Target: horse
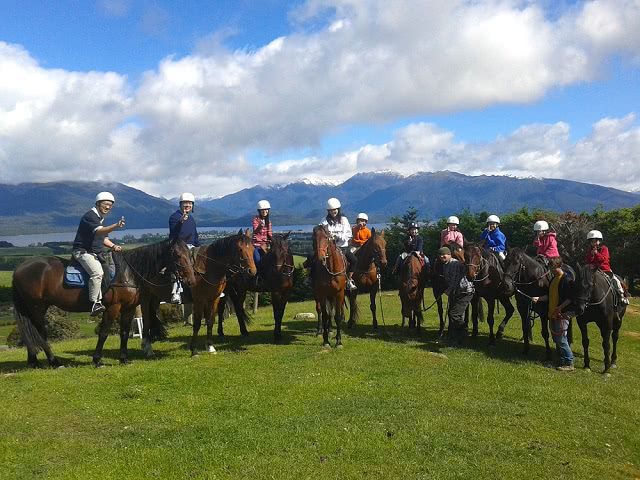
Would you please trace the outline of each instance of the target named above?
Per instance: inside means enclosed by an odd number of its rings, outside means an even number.
[[[205,247],[200,247],[196,253],[194,268],[196,275],[196,280],[191,289],[191,293],[193,301],[193,332],[190,344],[191,355],[196,357],[199,353],[197,347],[198,335],[202,319],[205,319],[207,327],[207,352],[216,353],[213,343],[213,323],[220,299],[220,295],[224,290],[228,280],[238,276],[255,277],[257,272],[253,257],[254,248],[251,242],[251,236],[248,229],[243,233],[241,229],[237,234],[222,238]]]
[[[472,337],[476,337],[478,333],[478,317],[482,317],[482,297],[486,300],[488,307],[487,320],[490,332],[489,337],[489,344],[493,346],[496,338],[502,338],[505,329],[508,322],[512,316],[515,310],[506,291],[504,283],[504,270],[497,256],[491,252],[483,248],[475,247],[474,252],[478,253],[475,248],[479,249],[481,262],[477,277],[474,281],[475,289],[475,294],[471,304],[472,309],[471,314],[473,325]],[[494,336],[494,311],[497,300],[503,305],[505,312],[505,316],[498,328],[498,332]]]
[[[281,339],[281,324],[290,291],[293,286],[293,280],[294,266],[293,257],[288,240],[289,233],[282,235],[273,235],[269,251],[263,256],[259,270],[260,283],[258,284],[254,281],[245,281],[241,278],[234,276],[224,289],[225,295],[221,300],[218,307],[218,336],[224,336],[223,325],[223,317],[227,298],[231,298],[237,317],[242,335],[249,335],[246,326],[248,318],[244,308],[244,303],[247,291],[256,291],[271,292],[271,300],[275,322],[274,333],[275,342]]]
[[[373,227],[371,236],[361,247],[355,254],[357,259],[353,275],[353,279],[357,287],[357,291],[349,292],[350,314],[347,325],[348,329],[354,326],[358,318],[357,293],[369,293],[370,303],[370,308],[373,319],[373,330],[377,330],[378,326],[376,311],[376,295],[379,289],[380,285],[379,281],[381,268],[385,268],[387,264],[386,253],[386,242],[384,236],[384,229],[379,234]]]
[[[595,322],[600,329],[604,354],[604,373],[608,373],[610,369],[617,367],[617,342],[624,315],[626,311],[626,304],[621,301],[616,291],[616,286],[611,278],[605,273],[599,270],[594,270],[589,266],[580,265],[576,269],[576,275],[574,305],[574,310],[577,316],[577,322],[581,332],[584,357],[584,369],[590,369],[589,342],[587,327],[588,322]],[[610,339],[613,339],[613,349],[610,353]]]
[[[129,331],[136,307],[145,293],[164,288],[149,281],[162,270],[173,271],[188,284],[192,284],[195,280],[187,245],[181,241],[172,242],[166,240],[159,243],[113,254],[113,258],[117,268],[116,276],[104,295],[103,302],[107,308],[103,315],[93,362],[96,366],[100,366],[102,350],[112,322],[116,318],[120,317],[120,363],[128,363],[127,344]],[[20,264],[14,272],[12,289],[15,319],[28,353],[28,364],[32,367],[40,367],[36,354],[43,349],[51,367],[61,366],[47,342],[45,314],[48,307],[53,305],[70,312],[89,312],[91,308],[87,288],[70,288],[63,285],[64,270],[70,261],[57,257],[36,257]],[[145,326],[145,339],[150,342],[151,338],[148,322]]]
[[[418,334],[423,320],[422,309],[426,276],[426,269],[423,260],[413,253],[409,253],[400,266],[400,283],[399,294],[401,303],[402,324],[404,327],[404,319],[408,318],[408,324],[410,329],[415,327]]]
[[[532,298],[547,294],[551,278],[551,274],[547,267],[540,262],[526,254],[523,249],[513,248],[505,260],[504,272],[505,292],[509,296],[515,294],[516,298],[516,305],[522,321],[522,328],[524,343],[524,354],[528,354],[530,344],[532,320],[532,312],[536,313],[541,319],[542,335],[545,342],[546,360],[551,360],[552,352],[549,341],[549,336],[547,304],[543,302],[533,302]]]
[[[342,348],[341,333],[341,323],[344,318],[344,308],[347,260],[332,238],[324,225],[319,225],[313,228],[314,263],[313,268],[314,273],[312,285],[318,319],[322,318],[323,336],[323,348],[330,348],[329,333],[332,316],[335,320],[336,328],[336,348]]]

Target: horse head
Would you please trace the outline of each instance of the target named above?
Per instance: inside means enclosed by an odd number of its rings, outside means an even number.
[[[179,238],[174,241],[171,241],[169,245],[169,252],[172,264],[176,267],[174,270],[179,279],[180,279],[189,286],[193,285],[196,282],[193,263],[189,248],[185,242]]]
[[[236,243],[235,241],[236,248],[232,256],[234,260],[241,267],[241,273],[251,277],[255,277],[257,270],[254,260],[254,248],[252,242],[252,236],[248,228],[244,232],[240,229],[236,237]]]
[[[577,316],[582,315],[586,309],[593,292],[594,286],[594,271],[589,266],[577,264],[574,269],[575,271],[574,294],[573,302],[574,306],[574,311]]]
[[[324,263],[326,263],[326,259],[329,253],[330,235],[325,225],[319,225],[313,228],[313,237],[314,253],[316,257]]]
[[[270,269],[276,271],[282,275],[290,277],[293,273],[294,270],[293,255],[291,251],[290,246],[287,240],[290,232],[282,235],[274,235],[271,242],[271,247],[267,256],[271,258],[264,257],[266,271]]]
[[[482,251],[480,247],[473,245],[467,244],[464,249],[465,262],[467,269],[466,277],[470,280],[475,280],[482,268],[485,262],[482,255]]]
[[[386,268],[387,264],[386,251],[386,241],[384,237],[384,229],[379,234],[373,227],[371,231],[371,236],[364,245],[371,244],[371,253],[372,259],[378,268]]]

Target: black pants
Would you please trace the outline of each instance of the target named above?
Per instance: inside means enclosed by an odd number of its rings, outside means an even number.
[[[471,292],[469,293],[458,293],[449,297],[448,311],[449,321],[449,332],[456,331],[463,331],[466,327],[464,319],[466,309],[472,299],[474,294]]]

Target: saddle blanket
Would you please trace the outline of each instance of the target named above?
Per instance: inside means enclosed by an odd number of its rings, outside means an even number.
[[[65,268],[64,277],[64,285],[70,287],[83,288],[87,286],[88,282],[88,275],[86,271],[77,267],[73,265],[69,265]]]

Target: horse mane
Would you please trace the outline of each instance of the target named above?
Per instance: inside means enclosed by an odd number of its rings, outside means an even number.
[[[238,240],[242,240],[245,244],[250,242],[250,238],[241,233],[232,235],[228,236],[216,240],[208,247],[212,255],[217,256],[226,256],[232,254],[235,247],[235,245]]]
[[[156,274],[165,267],[168,267],[167,263],[170,240],[167,239],[160,242],[149,245],[142,246],[131,250],[121,252],[121,257],[129,267],[133,269],[139,274],[144,277]],[[114,261],[118,266],[119,260],[118,255],[113,255]]]

